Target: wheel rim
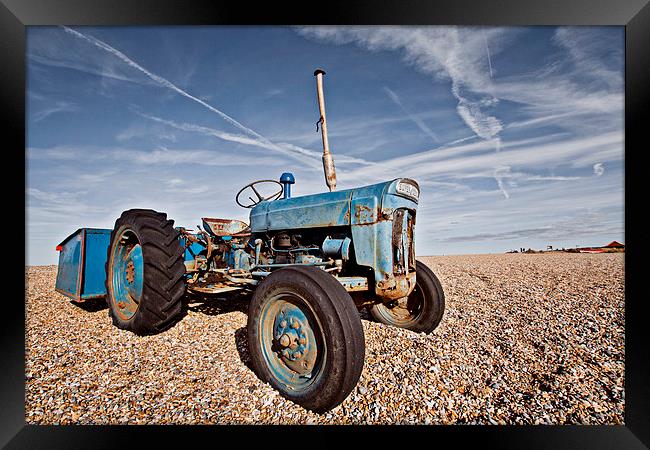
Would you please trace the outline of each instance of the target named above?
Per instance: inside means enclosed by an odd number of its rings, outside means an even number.
[[[416,286],[413,291],[409,296],[397,300],[392,304],[388,305],[384,304],[378,304],[377,308],[382,315],[391,323],[400,327],[407,327],[413,325],[419,320],[423,313],[424,307],[424,299],[420,285],[416,282]]]
[[[138,309],[142,297],[143,283],[143,265],[142,248],[136,234],[132,231],[127,229],[123,231],[115,241],[111,262],[112,272],[111,280],[112,282],[112,290],[111,301],[113,304],[113,309],[121,319],[128,320],[132,318]]]
[[[303,298],[293,293],[283,293],[275,296],[266,301],[262,308],[258,331],[259,342],[265,362],[272,376],[289,392],[297,393],[307,390],[315,381],[323,370],[326,353],[326,349],[323,331],[313,312]]]

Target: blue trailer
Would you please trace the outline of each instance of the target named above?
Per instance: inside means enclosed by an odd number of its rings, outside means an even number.
[[[81,228],[70,235],[57,246],[59,253],[59,261],[55,289],[75,301],[80,302],[91,299],[105,297],[106,293],[105,284],[106,277],[104,264],[100,263],[106,260],[106,254],[109,243],[111,229]]]
[[[336,174],[328,143],[322,86],[323,70],[316,71],[323,150],[323,166],[329,192],[292,198],[291,187],[296,181],[292,173],[283,173],[278,180],[259,180],[242,187],[234,198],[237,204],[250,210],[249,222],[205,216],[195,231],[177,226],[163,213],[147,209],[124,210],[112,229],[81,228],[61,242],[56,290],[76,301],[105,296],[110,316],[116,327],[139,334],[159,333],[172,325],[180,317],[182,300],[187,295],[221,295],[228,292],[250,293],[247,332],[253,369],[262,380],[270,383],[285,397],[315,412],[327,411],[344,400],[357,383],[363,367],[365,344],[358,310],[366,307],[379,322],[430,334],[441,321],[444,310],[444,292],[436,274],[415,258],[414,236],[420,192],[418,182],[404,177],[354,189],[336,190]]]

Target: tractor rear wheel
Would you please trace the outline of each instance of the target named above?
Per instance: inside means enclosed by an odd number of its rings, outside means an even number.
[[[342,402],[356,385],[361,374],[365,355],[365,344],[363,330],[358,312],[352,299],[343,286],[325,271],[315,267],[295,266],[276,270],[265,279],[257,288],[250,303],[247,329],[248,333],[248,345],[254,371],[262,381],[268,382],[283,396],[307,409],[320,413],[330,410]]]
[[[369,308],[371,316],[378,322],[418,332],[431,333],[438,325],[443,317],[445,305],[444,291],[440,282],[434,273],[422,262],[416,260],[416,286],[410,295],[391,304],[378,303]]]
[[[185,292],[185,268],[183,258],[184,251],[178,240],[179,232],[173,228],[174,220],[167,220],[166,214],[151,210],[139,209],[126,210],[117,220],[110,237],[106,267],[106,286],[109,314],[115,326],[141,335],[158,333],[169,327],[181,314],[181,299]]]

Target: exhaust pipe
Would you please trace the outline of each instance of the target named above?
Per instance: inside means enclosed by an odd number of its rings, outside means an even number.
[[[321,124],[321,128],[323,147],[323,154],[322,158],[326,183],[330,191],[334,191],[336,187],[336,176],[334,162],[329,149],[324,101],[323,86],[323,76],[326,72],[321,69],[316,69],[314,75],[317,79],[317,91],[320,115],[320,119],[317,123],[317,130],[319,122]]]

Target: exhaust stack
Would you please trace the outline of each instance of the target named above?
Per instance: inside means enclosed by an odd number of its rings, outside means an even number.
[[[320,122],[321,128],[323,147],[323,154],[322,158],[326,183],[330,191],[334,191],[336,187],[336,176],[334,162],[329,149],[326,120],[323,89],[323,76],[326,72],[321,69],[316,69],[314,73],[317,80],[317,91],[320,115],[320,119],[317,123],[317,129]]]

